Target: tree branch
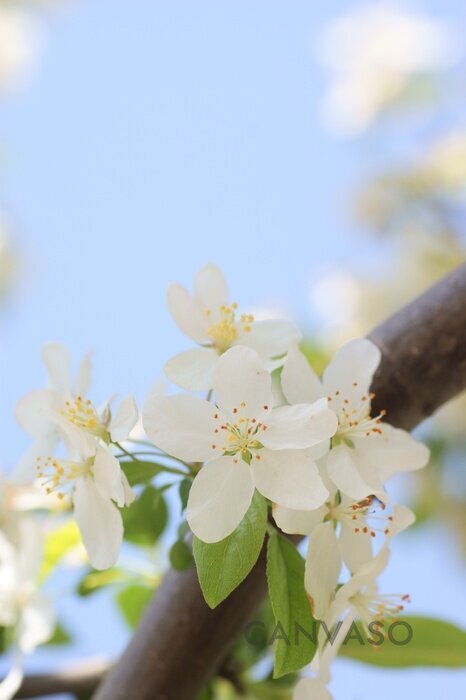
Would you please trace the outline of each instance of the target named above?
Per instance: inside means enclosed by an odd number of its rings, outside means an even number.
[[[25,677],[20,688],[14,698],[33,698],[66,693],[72,693],[78,696],[92,694],[111,667],[111,663],[107,660],[101,659],[90,659],[55,673],[31,675]]]
[[[137,696],[138,700],[193,700],[221,665],[230,649],[260,605],[266,593],[265,551],[262,551],[257,564],[247,578],[231,596],[214,610],[210,610],[203,600],[194,568],[184,573],[169,572],[149,605],[137,630],[119,662],[108,675],[94,696],[94,700],[121,700]],[[420,297],[375,329],[369,337],[382,349],[383,359],[372,386],[376,394],[374,410],[387,409],[389,422],[400,427],[411,429],[446,401],[466,388],[466,265],[463,265]]]

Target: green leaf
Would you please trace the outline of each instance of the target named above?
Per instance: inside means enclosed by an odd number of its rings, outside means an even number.
[[[367,636],[358,625],[364,644],[360,643],[355,637],[344,643],[340,651],[340,655],[362,662],[373,665],[387,667],[411,667],[415,666],[460,667],[466,667],[466,632],[451,623],[436,619],[413,616],[402,616],[397,621],[386,621],[380,631],[384,636],[382,643],[376,647],[367,642]],[[374,633],[373,640],[380,641],[379,637]],[[413,635],[410,639],[410,629]]]
[[[214,608],[228,596],[245,578],[257,561],[264,539],[267,520],[267,505],[265,500],[256,490],[251,505],[237,529],[229,536],[217,543],[207,544],[195,537],[193,543],[193,551],[200,584],[205,600],[210,607]]]
[[[57,623],[52,637],[48,640],[46,644],[56,646],[69,644],[72,640],[70,633],[59,623]]]
[[[120,464],[131,486],[139,484],[147,484],[158,474],[164,471],[164,466],[154,462],[144,461],[134,461],[121,461]]]
[[[42,582],[50,575],[60,562],[63,557],[72,549],[81,544],[81,536],[77,525],[74,520],[70,520],[65,524],[53,530],[46,536],[41,570],[39,576],[39,581]]]
[[[172,546],[169,553],[169,557],[171,565],[175,570],[182,571],[187,570],[193,563],[193,556],[190,548],[182,539],[178,539]]]
[[[136,627],[146,607],[152,598],[154,591],[152,588],[140,585],[131,585],[118,593],[116,600],[119,608],[125,620],[132,630]]]
[[[181,506],[182,512],[186,509],[189,493],[192,485],[192,479],[183,479],[179,484],[179,493],[181,502]]]
[[[125,539],[136,544],[151,546],[155,543],[165,529],[168,521],[168,513],[166,503],[161,491],[152,486],[147,486],[136,501],[128,507],[121,510],[123,519]]]
[[[96,592],[105,586],[120,582],[127,580],[127,574],[119,569],[113,568],[114,569],[102,570],[92,570],[83,577],[79,583],[77,591],[78,591],[79,595],[84,597]]]
[[[315,626],[315,621],[312,615],[310,605],[304,589],[304,574],[305,562],[295,547],[290,541],[274,533],[270,538],[268,546],[267,565],[267,574],[269,594],[276,625],[272,637],[275,644],[275,655],[274,678],[297,671],[310,662],[314,655],[316,647],[314,640],[307,637],[303,630],[312,636]]]

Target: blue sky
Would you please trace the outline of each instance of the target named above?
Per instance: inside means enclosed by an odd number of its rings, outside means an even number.
[[[323,130],[317,109],[326,78],[313,56],[313,39],[325,22],[349,6],[347,2],[212,1],[138,2],[77,0],[52,16],[42,69],[29,90],[0,109],[0,142],[7,155],[0,182],[0,203],[15,224],[23,269],[15,295],[0,320],[2,449],[1,460],[9,468],[27,444],[10,413],[16,399],[44,379],[38,352],[45,341],[55,339],[68,343],[77,357],[90,347],[95,348],[95,398],[134,392],[140,401],[160,372],[166,358],[187,346],[165,309],[165,289],[172,280],[190,283],[197,268],[209,259],[219,263],[228,275],[234,298],[242,305],[280,305],[292,309],[303,322],[309,321],[308,286],[321,269],[334,265],[361,267],[375,255],[368,237],[355,236],[347,216],[347,198],[351,187],[368,171],[368,144],[336,141]],[[408,578],[415,609],[466,622],[463,608],[464,575],[453,547],[445,549],[444,538],[436,530],[431,547],[426,534],[407,536],[395,551],[390,583],[399,586]],[[377,678],[379,699],[410,691],[434,699],[446,688],[459,695],[466,679],[465,672],[422,671],[379,673],[358,667],[359,689],[350,697],[369,698],[372,679]],[[79,604],[63,601],[66,613],[81,631],[75,654],[114,650],[123,643],[121,626],[104,602]],[[458,23],[465,20],[462,1],[408,3]],[[335,694],[343,698],[355,671],[344,662],[335,674]],[[92,634],[85,624],[105,612],[105,627]],[[371,143],[371,159],[383,153],[383,144]],[[33,665],[57,659],[48,652],[42,652]]]

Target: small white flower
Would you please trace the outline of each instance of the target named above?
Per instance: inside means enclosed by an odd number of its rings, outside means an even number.
[[[309,404],[273,408],[271,378],[258,354],[250,348],[237,346],[224,353],[217,362],[214,374],[215,405],[191,395],[153,396],[146,402],[143,413],[143,423],[147,434],[154,444],[171,455],[188,462],[206,462],[197,475],[191,488],[187,509],[187,519],[194,533],[206,543],[222,540],[237,527],[249,507],[255,488],[266,497],[284,506],[305,510],[319,507],[328,497],[328,492],[322,482],[312,456],[308,449],[326,441],[334,434],[337,422],[325,399]]]
[[[344,497],[340,503],[334,500],[311,512],[295,511],[277,506],[273,510],[274,520],[285,533],[294,534],[310,535],[305,568],[305,587],[311,601],[314,618],[321,619],[326,616],[337,586],[343,562],[351,572],[356,572],[373,558],[372,540],[380,533],[385,537],[385,544],[390,539],[411,525],[416,519],[410,508],[400,505],[394,505],[391,515],[385,515],[383,503],[379,509],[375,509],[375,499],[370,497],[360,502],[353,502]]]
[[[198,271],[194,281],[194,293],[190,294],[181,284],[172,284],[168,290],[167,300],[171,315],[182,332],[201,346],[181,353],[168,361],[165,366],[165,373],[170,380],[188,390],[210,390],[213,385],[213,373],[218,357],[232,346],[241,345],[253,348],[263,360],[271,363],[269,367],[277,367],[276,359],[285,354],[292,340],[299,338],[299,333],[292,323],[281,320],[269,320],[255,321],[251,314],[238,314],[237,305],[228,301],[227,283],[221,270],[213,264],[208,264]]]
[[[76,458],[63,460],[51,457],[37,458],[38,476],[48,494],[56,493],[59,500],[70,495],[74,509],[74,515],[92,566],[97,569],[105,569],[114,565],[118,559],[123,537],[123,526],[121,514],[116,506],[122,507],[131,503],[134,499],[134,493],[130,487],[117,459],[92,436],[63,421],[62,428],[67,434],[69,444],[73,447]]]
[[[399,472],[420,469],[428,463],[429,449],[411,437],[406,431],[395,428],[381,420],[386,412],[371,418],[371,400],[374,396],[369,392],[373,376],[380,362],[381,354],[377,346],[367,339],[355,339],[344,345],[336,354],[325,370],[321,382],[295,344],[291,346],[284,364],[281,380],[284,394],[291,404],[315,401],[324,396],[328,398],[329,405],[338,417],[338,429],[332,441],[332,448],[327,458],[326,467],[329,476],[340,491],[352,500],[359,501],[374,494],[385,501],[386,497],[383,487],[384,482]]]
[[[72,382],[70,367],[71,361],[70,354],[66,347],[58,343],[50,343],[43,348],[42,356],[48,371],[48,388],[31,391],[17,403],[15,410],[16,418],[25,431],[35,438],[35,442],[14,470],[13,479],[18,484],[26,483],[34,478],[37,456],[53,455],[60,439],[67,443],[68,432],[65,427],[67,423],[108,444],[112,441],[117,442],[125,440],[138,420],[138,410],[133,397],[129,396],[121,402],[114,417],[111,410],[111,401],[107,402],[101,410],[97,410],[89,399],[85,398],[90,383],[91,367],[91,352],[85,356],[79,366],[76,381]]]

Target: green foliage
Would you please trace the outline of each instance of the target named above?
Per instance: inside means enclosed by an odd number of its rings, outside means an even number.
[[[122,509],[122,513],[125,535],[125,539],[133,543],[140,545],[153,546],[157,540],[166,528],[168,517],[168,512],[165,500],[162,492],[149,484],[142,492],[135,502],[129,507]]]
[[[182,571],[186,570],[191,567],[194,562],[191,549],[183,539],[178,539],[171,548],[169,553],[169,557],[171,565],[175,570]]]
[[[183,512],[186,508],[190,489],[192,484],[192,480],[188,479],[183,479],[179,484],[179,492],[181,503],[181,508]]]
[[[83,597],[94,593],[106,586],[116,583],[127,581],[127,575],[122,570],[115,568],[105,570],[92,570],[83,577],[79,583],[77,591]]]
[[[46,644],[48,645],[57,646],[70,644],[72,640],[70,633],[65,629],[61,623],[57,623],[53,634]]]
[[[274,533],[270,538],[268,546],[267,567],[267,574],[269,594],[276,625],[273,635],[275,646],[275,654],[274,677],[277,678],[285,674],[297,671],[310,662],[315,652],[315,643],[301,632],[297,638],[297,625],[311,634],[314,626],[314,621],[304,587],[304,561],[292,542]]]
[[[138,460],[139,461],[121,461],[120,465],[126,476],[130,485],[132,486],[140,484],[148,484],[158,474],[164,471],[164,466],[158,463]]]
[[[256,490],[251,505],[239,526],[231,535],[217,543],[207,544],[194,537],[193,551],[202,592],[207,603],[213,609],[228,596],[244,579],[257,561],[264,540],[267,520],[267,505],[265,500]]]
[[[128,625],[131,629],[135,629],[146,607],[150,601],[154,593],[154,589],[143,585],[135,584],[127,587],[122,590],[117,594],[116,599],[119,609]]]
[[[392,643],[387,633],[391,622],[386,622],[381,630],[385,638],[378,648],[366,642],[367,637],[358,625],[364,644],[353,638],[341,647],[340,655],[372,665],[387,667],[411,667],[415,666],[460,667],[466,667],[466,632],[452,624],[441,620],[414,616],[402,616],[399,625],[392,628],[392,636],[395,641],[401,642],[409,639],[408,643],[402,644]],[[401,624],[406,623],[412,629],[412,639],[409,638],[408,628]],[[376,634],[373,639],[378,640]]]
[[[45,539],[43,559],[39,577],[41,583],[50,575],[60,562],[65,555],[72,549],[80,545],[81,541],[80,533],[77,525],[74,520],[69,520],[63,525],[55,529],[47,535]]]

